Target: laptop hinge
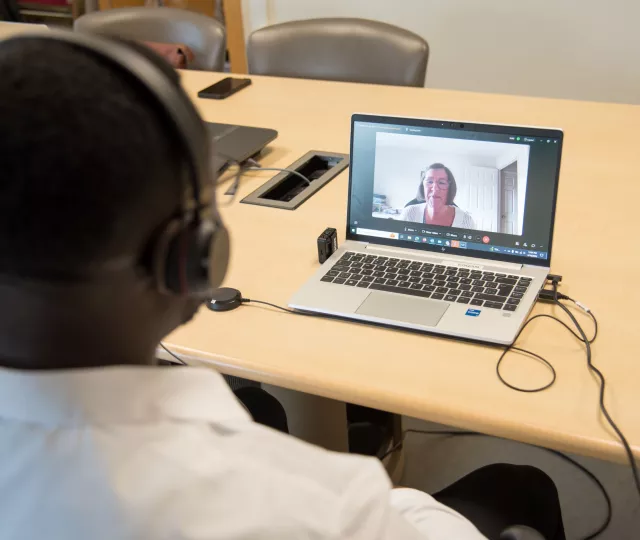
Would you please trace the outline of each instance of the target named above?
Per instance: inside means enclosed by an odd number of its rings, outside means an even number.
[[[453,265],[470,268],[489,266],[514,270],[518,270],[522,269],[524,265],[520,263],[513,263],[501,261],[483,259],[479,257],[466,257],[461,255],[443,254],[432,252],[427,252],[420,250],[415,250],[408,248],[396,249],[375,244],[368,243],[364,248],[367,249],[390,253],[402,258],[408,255],[426,257],[439,260],[444,264]]]

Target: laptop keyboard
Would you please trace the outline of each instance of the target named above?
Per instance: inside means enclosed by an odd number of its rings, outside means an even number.
[[[457,267],[382,256],[366,255],[354,252],[346,252],[320,280],[324,282],[416,296],[449,302],[508,311],[516,311],[521,300],[531,284],[532,278],[502,273],[480,271]]]

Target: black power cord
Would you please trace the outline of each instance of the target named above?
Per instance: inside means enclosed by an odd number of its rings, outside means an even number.
[[[555,369],[551,363],[540,355],[534,352],[518,347],[514,345],[526,327],[533,321],[540,318],[547,318],[559,323],[564,327],[577,339],[583,341],[582,337],[572,330],[566,323],[554,316],[546,314],[539,314],[531,317],[526,321],[516,336],[512,344],[505,347],[496,364],[496,373],[500,381],[506,386],[513,390],[525,393],[535,393],[543,391],[549,388],[555,383],[557,376]],[[550,371],[552,375],[551,381],[541,387],[529,388],[524,388],[516,386],[506,380],[501,373],[500,369],[503,361],[507,354],[512,351],[516,351],[528,355],[537,359],[543,363]],[[588,313],[594,322],[594,336],[589,340],[589,344],[593,343],[597,337],[598,327],[597,319],[589,309]],[[563,295],[567,299],[576,302],[571,299]]]
[[[589,470],[584,466],[572,458],[558,451],[535,445],[531,445],[533,447],[556,456],[575,467],[591,480],[601,493],[606,505],[606,516],[601,525],[593,532],[585,536],[583,540],[591,540],[596,538],[606,530],[610,524],[612,517],[612,503],[609,495],[601,481]],[[404,445],[406,437],[409,433],[428,435],[437,435],[450,437],[465,436],[492,437],[492,436],[476,432],[468,431],[442,430],[426,430],[408,429],[403,432],[401,440],[384,454],[380,459],[383,460],[391,454],[400,450]]]
[[[587,365],[590,371],[595,374],[599,381],[600,388],[599,397],[599,407],[605,418],[618,437],[623,446],[632,470],[633,477],[638,494],[640,497],[640,473],[630,445],[626,438],[609,413],[604,401],[605,396],[606,380],[603,374],[592,362],[591,342],[587,337],[582,328],[571,311],[557,299],[557,284],[554,283],[554,291],[556,294],[556,303],[569,317],[581,336],[581,341],[585,344],[587,360]],[[597,325],[596,327],[596,334],[594,334],[594,340],[597,333]],[[576,302],[568,297],[565,297],[571,301]]]
[[[599,381],[600,386],[599,397],[599,407],[606,420],[616,434],[623,447],[630,465],[636,490],[640,497],[640,474],[630,444],[609,413],[604,402],[606,379],[602,373],[592,362],[592,353],[591,346],[598,336],[598,325],[596,317],[591,310],[584,305],[570,297],[558,291],[558,284],[562,277],[549,275],[553,289],[543,289],[538,296],[541,301],[549,302],[559,307],[567,314],[578,333],[561,320],[554,316],[545,314],[536,315],[527,320],[517,335],[512,345],[506,347],[499,359],[496,368],[497,375],[501,382],[511,389],[521,392],[535,393],[548,389],[556,381],[556,372],[552,365],[538,354],[513,346],[526,326],[536,318],[549,318],[561,324],[577,339],[585,345],[587,364],[588,369],[595,374]],[[542,361],[552,371],[552,378],[550,382],[541,387],[530,389],[518,387],[506,381],[500,372],[500,366],[507,353],[512,350],[523,352]],[[588,338],[582,327],[572,312],[560,300],[570,301],[589,315],[594,323],[594,333],[592,338]]]

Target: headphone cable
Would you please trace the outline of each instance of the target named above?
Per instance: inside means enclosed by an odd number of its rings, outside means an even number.
[[[285,312],[299,315],[323,317],[323,314],[298,311],[283,307],[269,302],[258,300],[246,298],[242,298],[241,301],[243,303],[249,303],[265,305]]]

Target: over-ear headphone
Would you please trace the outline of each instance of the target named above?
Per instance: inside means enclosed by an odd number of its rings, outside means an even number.
[[[167,294],[188,295],[204,299],[210,297],[210,292],[221,284],[228,266],[230,244],[229,237],[216,208],[214,176],[211,157],[211,144],[205,125],[190,99],[181,87],[177,73],[156,54],[140,45],[81,33],[65,31],[49,31],[14,37],[10,40],[39,39],[63,42],[87,52],[128,75],[145,88],[165,115],[168,124],[172,125],[182,147],[188,180],[184,185],[180,216],[170,220],[157,236],[151,240],[152,261],[150,270],[160,291]],[[202,191],[208,187],[211,193],[210,211],[202,202]]]

